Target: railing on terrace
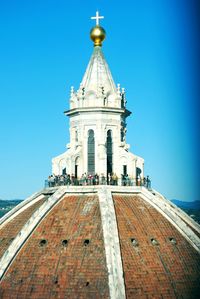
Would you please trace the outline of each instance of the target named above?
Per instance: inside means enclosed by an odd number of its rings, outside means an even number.
[[[101,179],[101,178],[97,180],[98,179],[92,178],[86,178],[88,179],[83,178],[77,179],[79,178],[68,179],[66,178],[58,179],[54,178],[45,180],[45,188],[55,187],[60,186],[86,186],[103,185],[122,186],[143,186],[150,190],[151,190],[151,183],[150,179],[142,181],[144,180],[139,181],[135,179],[129,178],[123,179],[111,180],[109,183],[105,178]]]

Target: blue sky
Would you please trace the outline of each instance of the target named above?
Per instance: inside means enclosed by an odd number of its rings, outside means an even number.
[[[1,106],[0,129],[1,142],[0,151],[0,199],[25,198],[43,187],[43,182],[51,171],[51,158],[63,152],[69,140],[69,131],[68,120],[62,112],[69,107],[68,103],[70,86],[73,85],[78,88],[93,50],[93,45],[89,38],[89,32],[94,23],[90,18],[98,8],[105,18],[101,23],[108,34],[103,46],[103,51],[112,73],[115,82],[126,88],[127,93],[128,107],[133,113],[128,120],[128,129],[127,138],[133,152],[145,158],[145,172],[150,175],[154,188],[170,199],[175,198],[186,201],[199,200],[198,173],[199,161],[198,152],[197,55],[199,48],[197,26],[197,0],[166,0],[98,1],[36,0],[32,1],[12,0],[5,1],[0,0],[0,98]]]

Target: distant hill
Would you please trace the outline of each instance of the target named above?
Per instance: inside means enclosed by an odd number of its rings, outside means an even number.
[[[172,202],[184,211],[199,224],[200,224],[200,201],[186,202],[181,201],[179,200],[173,199]]]
[[[194,209],[200,210],[200,201],[186,202],[181,201],[179,200],[173,199],[172,202],[177,205],[177,206],[181,208]]]
[[[173,203],[183,210],[192,218],[198,223],[200,224],[200,201],[186,202],[181,201],[176,199],[174,199],[170,201],[174,202]],[[4,200],[0,199],[0,218],[2,217],[13,208],[21,202],[24,201],[20,199]]]
[[[0,198],[0,218],[2,217],[13,208],[21,202],[23,201],[21,199],[5,200],[1,200]]]

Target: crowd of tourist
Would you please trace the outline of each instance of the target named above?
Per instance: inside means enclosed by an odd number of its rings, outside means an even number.
[[[55,175],[54,174],[49,176],[47,182],[46,180],[46,185],[49,187],[61,186],[66,185],[82,186],[91,185],[111,185],[132,186],[143,186],[150,190],[151,187],[151,181],[149,177],[149,176],[143,178],[143,179],[139,176],[135,179],[130,178],[127,173],[126,175],[121,174],[121,178],[117,178],[119,177],[115,174],[116,173],[110,174],[109,173],[107,177],[103,175],[103,174],[99,176],[98,174],[93,175],[84,173],[85,174],[82,174],[81,178],[76,178],[74,174],[70,175],[71,174]]]

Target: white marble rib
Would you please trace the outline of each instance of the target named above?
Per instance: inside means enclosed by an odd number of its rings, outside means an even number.
[[[50,197],[35,211],[31,217],[23,227],[16,237],[5,252],[1,259],[0,260],[0,280],[3,278],[4,274],[20,249],[38,224],[52,207],[65,193],[65,187],[61,187]]]
[[[126,299],[125,291],[125,287],[123,275],[122,259],[121,256],[119,240],[118,230],[115,212],[114,205],[111,192],[109,188],[102,187],[98,192],[100,208],[103,231],[104,243],[106,256],[106,260],[108,272],[109,290],[111,299]]]

